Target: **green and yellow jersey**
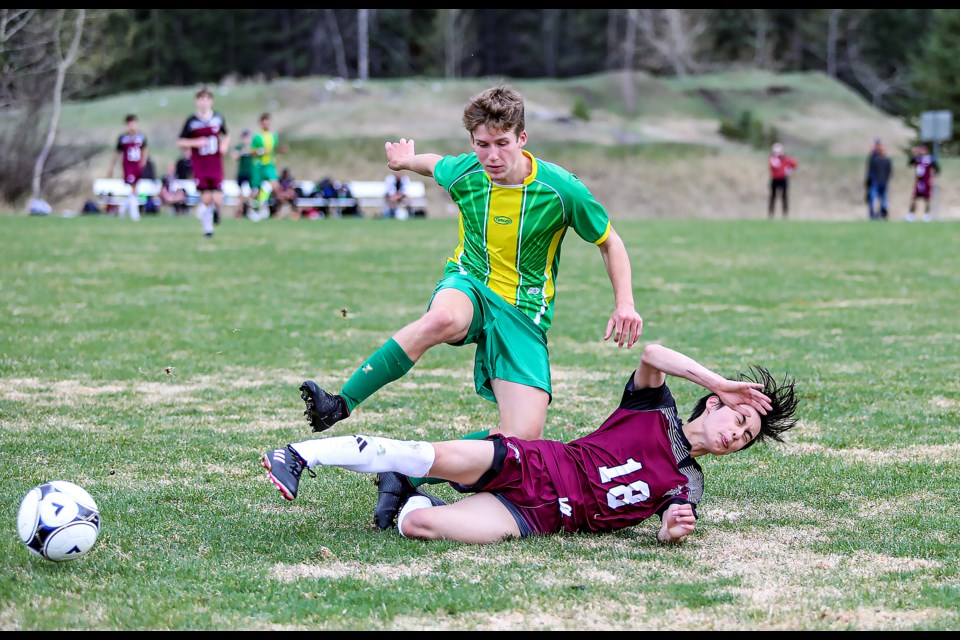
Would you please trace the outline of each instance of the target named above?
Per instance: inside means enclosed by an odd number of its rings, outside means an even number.
[[[569,227],[586,241],[597,245],[604,242],[610,233],[611,225],[606,210],[575,175],[554,164],[534,158],[529,152],[523,151],[532,161],[532,172],[521,185],[501,186],[491,181],[474,153],[443,157],[434,167],[434,179],[447,191],[459,209],[459,243],[446,265],[445,273],[461,272],[472,275],[527,316],[545,332],[551,324],[562,242]]]
[[[278,144],[278,137],[276,133],[261,130],[253,136],[251,143],[251,149],[255,164],[264,165],[272,165],[275,161],[275,150]]]

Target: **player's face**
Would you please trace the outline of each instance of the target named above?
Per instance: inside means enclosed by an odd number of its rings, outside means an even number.
[[[704,445],[709,452],[715,455],[726,455],[741,450],[759,434],[761,421],[759,413],[750,405],[740,405],[737,409],[726,406],[719,406],[719,401],[711,408],[712,399],[708,404],[708,412],[704,424]]]
[[[195,99],[196,108],[200,112],[205,112],[210,110],[212,106],[213,101],[212,97],[206,94],[202,94]]]
[[[527,138],[525,130],[518,136],[512,131],[504,132],[481,125],[472,132],[471,143],[482,166],[493,181],[502,184],[521,184],[529,173],[526,159],[522,152],[522,148]]]

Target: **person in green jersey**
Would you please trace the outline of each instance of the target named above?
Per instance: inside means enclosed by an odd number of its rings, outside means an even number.
[[[252,192],[253,172],[254,162],[250,147],[251,139],[251,133],[248,129],[244,129],[241,134],[240,140],[231,153],[231,157],[237,162],[236,181],[241,190],[241,196],[240,203],[236,210],[235,217],[240,218],[248,216],[250,205],[244,193]]]
[[[271,114],[266,112],[260,115],[261,130],[253,136],[250,146],[254,161],[252,187],[256,191],[255,206],[259,213],[260,219],[269,215],[265,208],[271,192],[276,193],[280,189],[278,173],[276,167],[276,154],[285,152],[285,148],[280,148],[278,135],[271,130]],[[272,190],[261,188],[265,182],[269,182]]]
[[[611,224],[607,212],[577,176],[527,151],[523,96],[509,86],[495,86],[475,96],[465,107],[462,121],[469,135],[473,153],[443,156],[433,153],[416,153],[413,139],[385,143],[389,170],[409,171],[435,179],[459,207],[459,239],[423,315],[394,334],[361,365],[335,395],[307,379],[300,387],[306,417],[315,432],[324,431],[351,414],[355,407],[382,387],[406,374],[428,349],[440,344],[476,345],[474,380],[478,395],[498,404],[499,422],[496,428],[464,436],[476,440],[496,433],[528,440],[541,439],[552,392],[546,335],[552,321],[562,240],[570,227],[584,240],[597,245],[613,289],[613,310],[606,325],[604,340],[614,339],[618,346],[632,347],[642,332],[642,318],[635,309],[630,262],[624,243]],[[416,492],[425,495],[419,485],[435,480],[388,473],[378,475],[379,497],[374,520],[381,529],[390,528],[402,503]]]

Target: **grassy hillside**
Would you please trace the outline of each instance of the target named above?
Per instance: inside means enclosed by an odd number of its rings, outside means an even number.
[[[791,184],[791,213],[795,219],[866,219],[862,185],[865,156],[872,136],[882,136],[896,159],[891,198],[894,219],[903,218],[912,184],[904,153],[913,132],[901,122],[873,108],[841,84],[821,74],[781,74],[737,72],[678,79],[660,79],[637,73],[632,79],[637,108],[630,114],[624,99],[624,75],[611,73],[566,80],[510,80],[527,98],[528,149],[537,155],[563,165],[581,176],[616,219],[661,217],[764,218],[767,192],[766,151],[726,140],[719,133],[720,123],[748,111],[768,127],[775,127],[801,165]],[[490,78],[447,81],[423,79],[383,80],[359,83],[319,77],[257,84],[227,84],[216,87],[215,109],[223,113],[235,138],[243,128],[255,129],[262,110],[272,112],[275,128],[291,150],[280,162],[300,178],[379,179],[386,175],[383,141],[400,137],[415,138],[418,150],[459,153],[470,149],[460,119],[463,105],[473,94],[504,79]],[[174,144],[184,120],[193,110],[193,88],[166,88],[65,105],[59,142],[103,144],[103,153],[67,176],[78,184],[76,198],[55,207],[77,209],[88,196],[89,183],[106,170],[113,144],[129,111],[138,114],[151,146],[158,173],[179,155]],[[941,219],[960,218],[957,191],[949,182],[953,160],[946,159],[941,202]],[[431,216],[452,215],[446,194],[430,182]],[[577,103],[587,106],[588,120],[572,118]],[[233,161],[227,161],[227,175],[234,173]]]

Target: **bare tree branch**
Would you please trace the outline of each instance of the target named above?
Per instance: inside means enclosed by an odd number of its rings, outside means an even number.
[[[81,43],[86,9],[78,9],[74,20],[73,35],[67,54],[63,56],[61,48],[62,23],[65,10],[60,10],[55,22],[54,38],[57,74],[53,94],[52,110],[45,143],[35,163],[32,184],[32,191],[34,199],[39,199],[41,190],[41,178],[46,160],[54,143],[62,106],[63,88],[67,72],[77,59]]]

